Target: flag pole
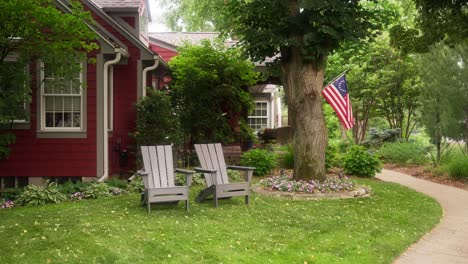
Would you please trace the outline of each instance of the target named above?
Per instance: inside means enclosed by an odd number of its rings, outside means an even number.
[[[343,75],[347,73],[348,71],[349,70],[344,70],[343,72],[336,77],[331,81],[324,86],[326,87],[330,85],[330,83],[331,83],[338,79],[339,78]]]

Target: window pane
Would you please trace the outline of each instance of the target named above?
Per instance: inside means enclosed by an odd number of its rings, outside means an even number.
[[[79,113],[73,113],[73,127],[80,127],[81,125],[81,114]]]
[[[55,128],[56,127],[64,127],[63,124],[64,126],[63,117],[63,113],[54,113]]]
[[[63,114],[63,118],[64,122],[63,123],[63,127],[72,127],[72,113],[66,112],[64,113]]]
[[[46,122],[46,127],[54,127],[54,114],[50,112],[48,112],[46,113],[46,117],[45,124]]]
[[[73,99],[72,97],[63,97],[63,110],[66,111],[72,111],[72,107]]]
[[[55,110],[54,109],[54,97],[52,96],[49,96],[45,97],[45,109],[47,112]]]
[[[80,80],[75,80],[77,79],[73,80],[71,86],[72,86],[71,89],[71,94],[80,94],[81,86],[81,84]]]
[[[9,176],[11,177],[3,177],[4,188],[15,188],[15,177],[13,177]]]
[[[54,80],[52,79],[45,79],[44,82],[44,93],[49,94],[53,94],[54,92]]]
[[[77,112],[81,111],[81,97],[72,97],[72,110],[76,112],[79,111]]]

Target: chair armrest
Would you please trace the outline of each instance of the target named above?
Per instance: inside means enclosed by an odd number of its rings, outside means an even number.
[[[208,173],[215,173],[219,170],[210,169],[206,169],[198,167],[196,167],[193,169],[197,172]]]
[[[230,169],[235,170],[239,170],[244,172],[244,177],[245,181],[249,183],[249,186],[253,176],[253,171],[256,169],[253,167],[235,166],[231,165],[227,165],[227,168]]]
[[[182,169],[178,168],[176,168],[175,171],[176,172],[184,174],[194,174],[195,172],[196,171]]]
[[[251,170],[255,170],[255,167],[238,166],[231,165],[227,165],[227,169],[237,170],[246,171]]]
[[[195,171],[189,170],[187,170],[176,168],[175,171],[176,172],[180,173],[185,174],[186,180],[186,186],[189,187],[192,185],[193,177],[193,173],[194,175]]]
[[[147,176],[149,173],[143,170],[139,170],[136,172],[142,176]]]

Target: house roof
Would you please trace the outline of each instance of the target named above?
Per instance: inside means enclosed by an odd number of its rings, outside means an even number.
[[[273,93],[273,94],[279,91],[279,89],[280,85],[272,84],[261,84],[250,87],[249,88],[249,92],[252,93]]]
[[[215,32],[152,32],[154,33],[149,33],[149,37],[172,45],[176,47],[182,45],[186,41],[190,43],[195,45],[199,44],[202,40],[207,39],[212,40],[218,37],[219,33]]]
[[[152,60],[155,54],[158,56],[163,67],[166,68],[168,67],[166,62],[156,53],[154,52],[147,46],[131,33],[107,14],[103,9],[98,6],[97,2],[103,1],[106,2],[111,2],[118,3],[121,1],[115,0],[116,1],[106,0],[86,0],[85,4],[98,15],[106,21],[112,25],[127,38],[137,46],[144,52],[142,55],[142,59],[147,60]],[[131,0],[133,2],[136,2],[138,0]],[[131,1],[129,0],[125,0],[126,1]],[[141,0],[138,1],[141,3]]]
[[[123,9],[134,8],[138,9],[140,6],[142,2],[142,0],[92,0],[97,6],[103,9],[118,9],[122,8]]]
[[[211,41],[215,39],[219,36],[219,32],[150,32],[149,34],[150,42],[167,49],[174,51],[176,51],[176,48],[181,45],[186,41],[190,43],[195,45],[199,44],[202,40],[207,39]],[[267,57],[264,61],[260,62],[255,62],[255,66],[262,67],[266,66],[266,63],[270,63],[281,56],[279,54],[272,57]],[[233,47],[239,42],[236,40],[226,40],[225,43],[228,47]]]

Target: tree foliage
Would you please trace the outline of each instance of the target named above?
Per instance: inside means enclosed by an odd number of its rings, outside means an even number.
[[[391,129],[399,128],[401,132],[400,136],[407,139],[415,126],[417,110],[420,105],[419,94],[422,88],[419,74],[416,67],[416,62],[413,56],[404,53],[390,46],[389,39],[385,34],[373,41],[359,45],[345,45],[329,59],[330,76],[334,76],[345,69],[349,71],[347,76],[356,124],[353,130],[353,136],[356,143],[361,143],[365,139],[370,119],[379,116],[384,117]]]
[[[140,99],[136,105],[137,112],[136,127],[136,131],[132,134],[135,138],[138,146],[151,145],[175,144],[180,143],[181,137],[179,119],[177,114],[174,110],[171,103],[171,97],[164,91],[156,91],[148,88],[146,96]]]
[[[0,159],[7,157],[9,153],[9,145],[14,142],[14,136],[9,131],[15,119],[27,119],[27,114],[24,109],[24,105],[30,103],[29,65],[39,60],[48,64],[51,70],[62,71],[64,75],[72,73],[63,72],[61,66],[70,62],[85,58],[86,53],[98,47],[94,42],[94,34],[89,26],[92,22],[90,14],[83,11],[82,5],[77,1],[70,1],[69,9],[70,13],[60,11],[52,0],[2,0],[0,4],[0,60],[0,130]],[[37,80],[37,85],[41,84],[41,80]]]
[[[219,142],[228,143],[233,141],[235,134],[232,128],[238,125],[239,121],[246,116],[252,105],[252,99],[247,88],[255,84],[259,76],[254,70],[254,65],[245,59],[237,49],[229,49],[220,43],[212,43],[204,40],[199,47],[188,43],[178,48],[179,55],[173,58],[170,63],[172,71],[172,79],[170,86],[176,109],[180,113],[181,125],[188,143],[211,142]]]
[[[321,98],[321,94],[327,57],[344,42],[357,42],[367,38],[372,38],[379,34],[381,27],[392,15],[380,6],[377,1],[337,0],[326,1],[312,0],[301,1],[293,0],[245,0],[233,1],[227,0],[223,2],[211,1],[221,9],[221,23],[215,24],[215,28],[219,29],[227,36],[234,36],[245,51],[253,61],[260,61],[278,55],[277,61],[281,67],[281,75],[287,98],[289,115],[294,134],[295,168],[295,179],[317,179],[321,180],[325,178],[325,150],[327,143],[327,132],[325,126]],[[200,5],[210,1],[204,0],[195,2]],[[196,17],[195,9],[184,9],[193,11],[190,15]],[[190,3],[194,1],[180,0],[179,3]],[[217,19],[211,19],[211,23],[216,23]],[[220,16],[216,13],[213,17]]]
[[[410,26],[403,24],[395,25],[391,30],[392,40],[392,44],[398,47],[405,52],[428,52],[432,44],[443,41],[445,43],[451,45],[465,41],[468,36],[468,2],[464,0],[416,0],[414,1],[417,12],[415,26]]]
[[[454,140],[468,142],[468,69],[467,65],[468,51],[468,43],[464,42],[451,48],[441,44],[434,46],[429,53],[421,55],[420,70],[423,78],[424,88],[421,97],[424,114],[421,116],[421,120],[431,138],[433,143],[437,146],[440,158],[440,150],[443,136]]]

